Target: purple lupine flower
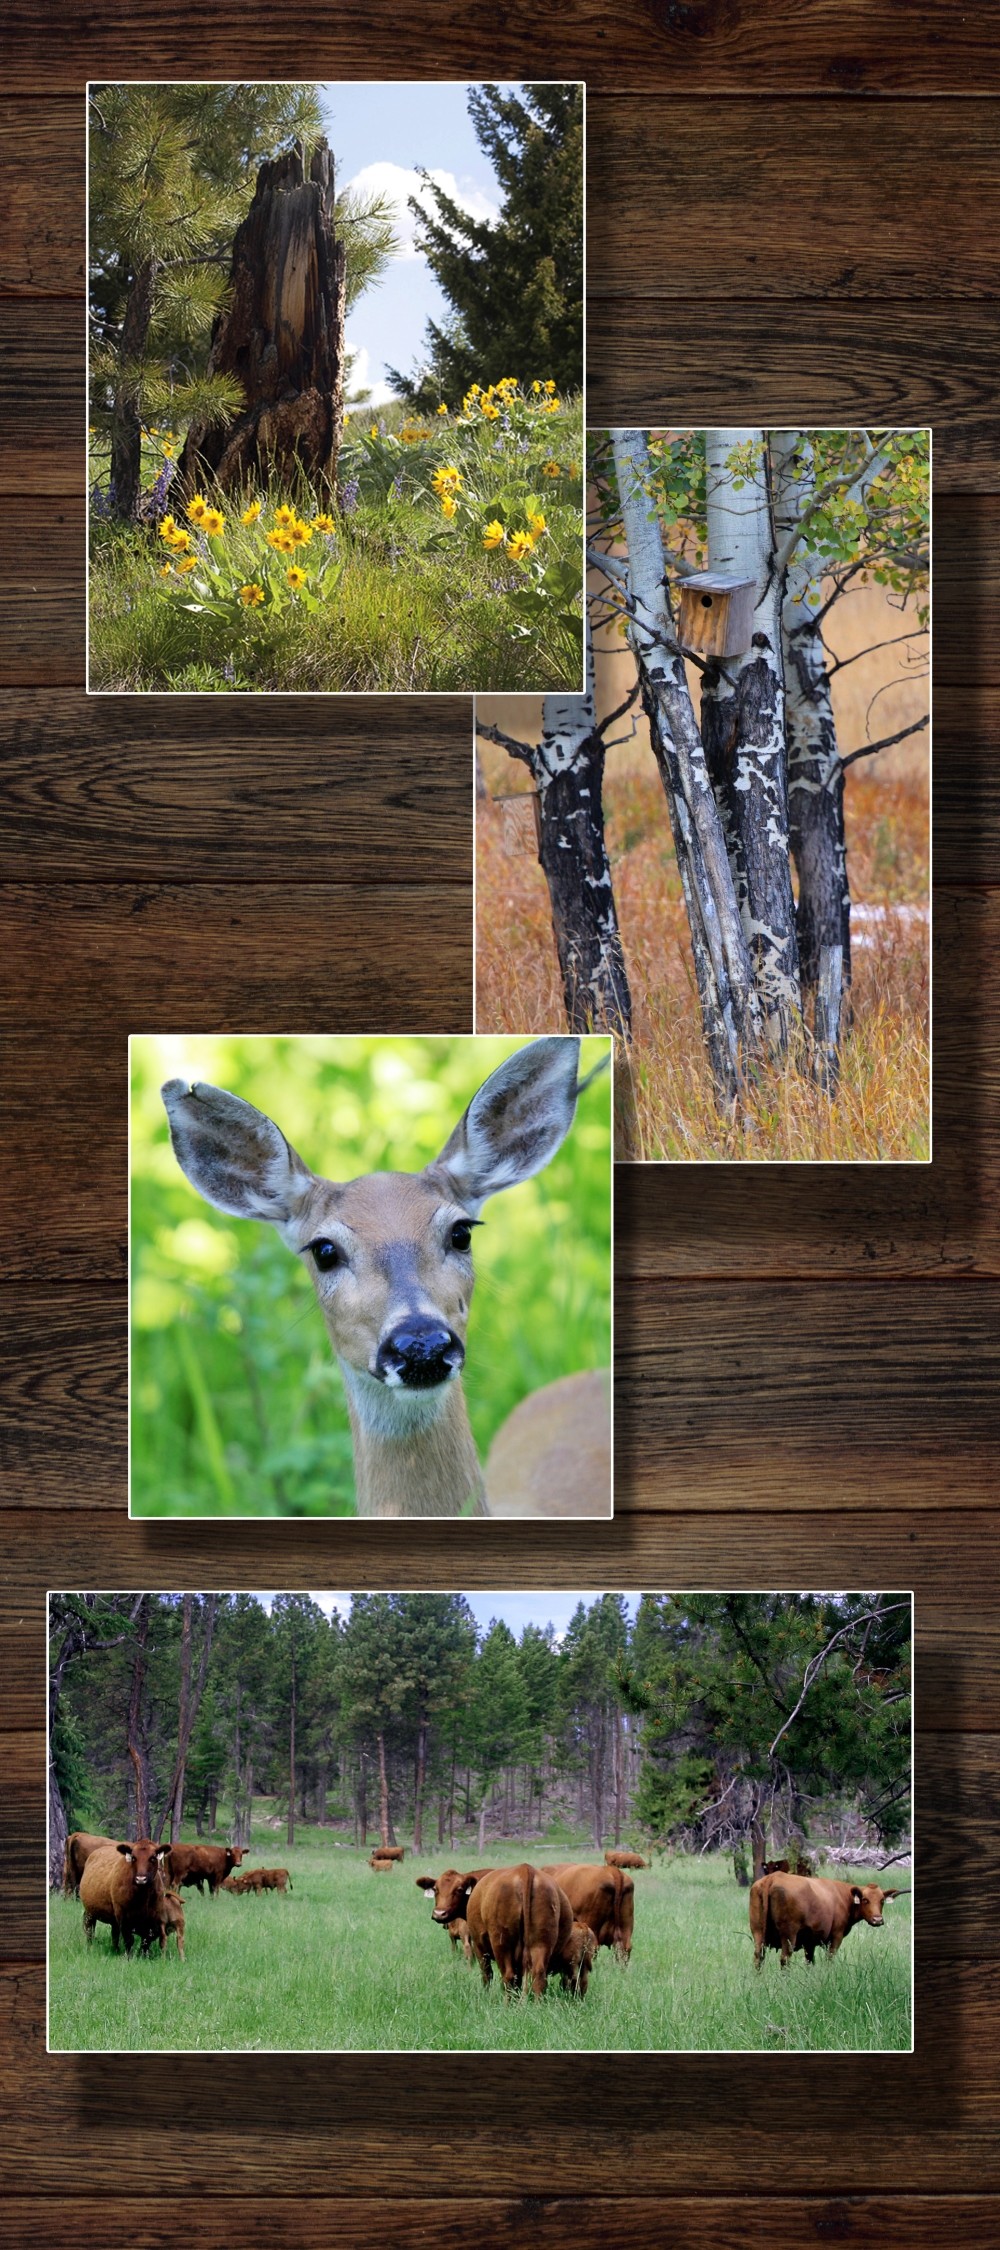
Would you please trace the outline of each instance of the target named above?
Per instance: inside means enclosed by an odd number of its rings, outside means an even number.
[[[223,677],[231,684],[235,682],[235,667],[232,661],[228,660],[222,667]]]
[[[341,511],[345,516],[353,514],[357,509],[360,481],[359,477],[352,477],[338,487],[338,498]]]
[[[403,473],[400,471],[394,478],[392,487],[394,495],[397,499],[401,496],[403,487]]]

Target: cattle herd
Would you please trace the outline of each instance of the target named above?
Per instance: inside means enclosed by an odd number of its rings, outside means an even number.
[[[634,1922],[634,1871],[651,1864],[635,1852],[608,1849],[602,1865],[586,1862],[456,1870],[416,1877],[417,1888],[432,1895],[432,1920],[445,1929],[454,1949],[478,1964],[486,1986],[496,1967],[506,1994],[521,1989],[541,1999],[551,1976],[582,2000],[599,1948],[607,1948],[624,1967],[631,1957]],[[66,1840],[63,1895],[80,1895],[88,1944],[98,1922],[110,1924],[114,1952],[122,1942],[129,1956],[137,1938],[144,1956],[156,1942],[163,1954],[172,1931],[183,1961],[185,1921],[181,1890],[191,1886],[214,1897],[220,1888],[238,1895],[293,1889],[288,1869],[255,1869],[234,1876],[245,1855],[241,1847],[122,1841],[77,1831]],[[756,1968],[761,1970],[766,1950],[779,1951],[783,1970],[798,1949],[811,1965],[818,1947],[834,1955],[855,1923],[883,1926],[885,1901],[906,1894],[879,1886],[815,1876],[800,1856],[793,1871],[787,1860],[768,1861],[750,1889],[749,1916]],[[368,1863],[375,1872],[389,1872],[405,1858],[402,1846],[374,1848]]]
[[[148,1839],[124,1841],[78,1831],[68,1837],[64,1853],[63,1895],[79,1895],[84,1909],[84,1931],[89,1945],[98,1922],[110,1924],[113,1950],[117,1952],[122,1941],[129,1956],[137,1937],[144,1956],[155,1941],[165,1953],[169,1933],[175,1934],[179,1956],[184,1959],[185,1920],[181,1889],[188,1886],[214,1897],[220,1888],[239,1893],[292,1889],[288,1869],[256,1869],[234,1879],[232,1872],[244,1856],[242,1847],[155,1843]]]

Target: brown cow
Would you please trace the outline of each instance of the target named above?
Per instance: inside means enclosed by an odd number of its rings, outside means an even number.
[[[624,1870],[648,1868],[652,1863],[639,1854],[628,1850],[608,1849],[604,1852],[604,1865]]]
[[[368,1864],[373,1867],[379,1863],[390,1865],[403,1861],[405,1854],[404,1848],[397,1846],[374,1846]]]
[[[800,1877],[787,1874],[772,1874],[759,1878],[751,1888],[749,1904],[750,1925],[755,1947],[755,1966],[761,1970],[765,1949],[780,1950],[782,1969],[787,1967],[793,1952],[801,1948],[811,1966],[817,1946],[827,1947],[831,1958],[837,1952],[848,1930],[861,1920],[875,1927],[882,1926],[884,1901],[906,1893],[833,1879]]]
[[[546,1863],[544,1871],[552,1875],[566,1893],[576,1918],[593,1931],[599,1947],[606,1946],[626,1966],[630,1958],[634,1924],[634,1883],[631,1874],[618,1868],[584,1863]]]
[[[573,1941],[574,1915],[568,1897],[552,1876],[524,1862],[518,1867],[494,1869],[468,1890],[465,1919],[485,1985],[489,1985],[495,1961],[507,1995],[528,1983],[535,1998],[543,1998],[554,1957],[565,1980],[578,1977],[582,1989],[590,1968],[584,1939]]]
[[[112,1838],[87,1832],[77,1831],[67,1837],[64,1854],[63,1896],[78,1895],[83,1869],[90,1854],[96,1849],[118,1843],[119,1839]]]
[[[764,1860],[760,1869],[760,1877],[776,1873],[791,1873],[791,1866],[788,1858],[771,1860]]]
[[[550,1974],[559,1974],[565,1989],[581,1999],[586,1996],[590,1972],[598,1950],[597,1940],[592,1929],[573,1917],[568,1938],[563,1939],[551,1958],[549,1966]]]
[[[434,1893],[433,1919],[444,1924],[454,1950],[460,1947],[467,1962],[472,1963],[473,1949],[464,1912],[465,1886],[480,1881],[491,1869],[480,1869],[464,1875],[455,1870],[447,1870],[439,1879],[429,1874],[415,1879],[417,1887]],[[463,1904],[451,1905],[460,1895]]]
[[[229,1846],[224,1847],[178,1843],[170,1846],[169,1879],[173,1888],[196,1887],[202,1895],[206,1882],[212,1898],[234,1867],[241,1866],[245,1848]]]
[[[164,1894],[162,1914],[165,1935],[162,1949],[165,1950],[165,1941],[172,1929],[176,1938],[179,1957],[183,1962],[185,1957],[184,1945],[185,1919],[183,1904],[179,1893],[168,1888]]]
[[[251,1870],[241,1876],[227,1878],[221,1887],[229,1889],[241,1895],[252,1893],[259,1894],[264,1890],[263,1870]]]
[[[262,1890],[270,1891],[275,1890],[282,1893],[293,1888],[289,1871],[284,1868],[256,1870],[259,1879],[258,1887]]]
[[[169,1847],[145,1840],[100,1847],[88,1856],[81,1880],[80,1895],[84,1908],[84,1928],[88,1944],[92,1943],[94,1927],[98,1921],[110,1923],[113,1950],[117,1953],[123,1937],[127,1956],[131,1954],[134,1938],[139,1935],[142,1954],[147,1953],[154,1936],[159,1941],[161,1952],[166,1950],[166,1924],[163,1910],[166,1893],[164,1874]]]

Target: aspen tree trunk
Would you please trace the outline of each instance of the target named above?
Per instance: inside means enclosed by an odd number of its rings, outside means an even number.
[[[595,719],[593,637],[587,620],[587,691],[583,696],[547,695],[543,702],[542,739],[532,763],[539,801],[539,859],[547,880],[569,1029],[576,1032],[607,1030],[627,1038],[631,1035],[631,1001],[606,846],[602,799],[605,747]]]
[[[629,636],[639,671],[643,704],[667,802],[690,930],[705,1041],[720,1109],[734,1108],[742,1078],[744,1050],[756,1043],[759,1017],[749,950],[741,922],[725,838],[674,628],[667,589],[662,538],[649,495],[649,468],[645,432],[619,429],[611,432],[628,556],[630,615]]]
[[[814,997],[814,1071],[820,1083],[833,1093],[838,1079],[841,1004],[851,980],[850,899],[844,814],[844,772],[839,754],[825,654],[816,618],[822,603],[822,572],[804,537],[793,551],[785,573],[782,625],[785,668],[791,845],[799,877],[797,924],[802,987]],[[775,522],[779,545],[790,534],[812,500],[815,491],[814,452],[806,432],[775,431],[770,440],[775,479]]]
[[[346,296],[345,250],[334,234],[334,163],[326,142],[318,143],[307,180],[300,148],[260,166],[253,203],[235,238],[228,301],[215,326],[207,372],[235,376],[243,386],[247,406],[233,423],[193,423],[179,463],[180,483],[185,491],[211,473],[221,486],[302,471],[334,496],[343,422],[344,329]]]
[[[773,565],[774,544],[763,432],[731,429],[705,432],[709,561],[711,570],[755,581],[754,629],[750,649],[722,660],[710,660],[702,691],[702,729],[705,751],[724,828],[742,922],[751,956],[767,1041],[773,1052],[784,1053],[801,1008],[795,910],[791,873],[781,629],[781,590]],[[737,446],[742,449],[741,467],[735,471],[731,459]]]

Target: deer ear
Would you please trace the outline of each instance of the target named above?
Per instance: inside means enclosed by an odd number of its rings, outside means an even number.
[[[295,1216],[314,1178],[273,1122],[247,1102],[208,1084],[171,1080],[160,1091],[168,1116],[174,1153],[189,1182],[210,1204],[232,1216],[270,1220],[280,1227]]]
[[[538,1039],[518,1050],[495,1070],[478,1090],[431,1170],[446,1170],[462,1205],[474,1215],[489,1196],[533,1176],[551,1160],[572,1126],[578,1090],[580,1038],[551,1036]]]

